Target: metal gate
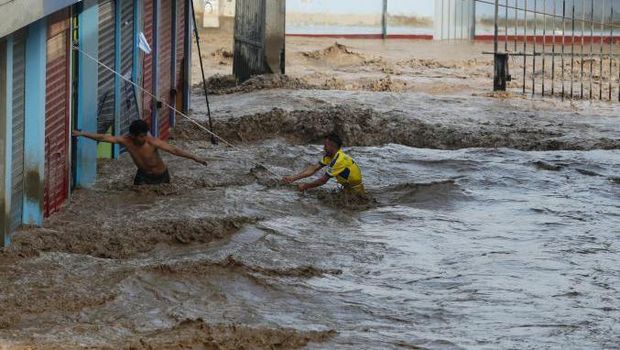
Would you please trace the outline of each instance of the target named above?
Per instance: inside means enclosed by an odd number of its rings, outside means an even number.
[[[15,230],[22,224],[23,210],[24,186],[24,127],[25,105],[25,48],[26,34],[24,30],[13,34],[13,72],[12,83],[13,83],[12,116],[12,176],[11,211],[9,228],[11,233]]]
[[[493,52],[495,59],[494,90],[514,89],[526,94],[558,97],[572,99],[594,99],[614,101],[620,101],[620,38],[619,9],[614,7],[614,2],[609,0],[525,0],[499,0],[491,1],[475,0],[479,3],[494,7],[494,47]],[[517,65],[510,72],[509,64]]]
[[[256,74],[277,73],[285,74],[285,22],[286,0],[236,0],[234,46],[233,73],[241,82]]]
[[[45,130],[45,179],[44,202],[44,213],[46,217],[59,210],[64,202],[68,199],[69,179],[69,129],[70,107],[70,12],[66,10],[52,16],[48,24],[46,83],[46,107]]]
[[[153,47],[154,2],[154,0],[144,0],[143,17],[143,32],[145,37],[149,44]],[[153,61],[152,54],[148,54],[142,53],[143,57],[142,68],[142,86],[144,90],[153,93],[153,71],[152,67]],[[143,112],[142,119],[146,121],[151,126],[151,121],[153,102],[152,96],[142,93]]]
[[[264,59],[265,55],[264,52],[265,10],[265,1],[261,0],[237,0],[236,7],[234,37],[234,50],[233,73],[240,81],[249,79],[252,75],[263,74],[265,64]]]
[[[114,114],[115,96],[114,85],[115,77],[114,73],[105,68],[103,65],[99,65],[98,72],[98,105],[97,107],[98,117],[97,121],[99,133],[111,133],[114,125]],[[105,65],[109,67],[115,67],[115,5],[113,0],[100,0],[99,5],[99,36],[98,40],[99,46],[99,60]]]
[[[161,101],[169,105],[174,105],[173,94],[172,70],[174,70],[172,56],[174,51],[173,48],[173,0],[161,0],[161,4],[159,18],[159,28],[158,32],[159,44],[157,49],[158,53],[158,96]],[[159,138],[166,140],[169,136],[171,114],[171,110],[167,107],[163,106],[158,112]]]
[[[134,0],[121,0],[121,16],[122,20],[121,27],[121,63],[120,72],[124,78],[132,80],[133,74],[134,41],[135,37],[134,32]],[[125,80],[121,80],[121,103],[120,126],[120,134],[124,135],[128,133],[131,122],[139,118],[139,114],[135,90],[133,85]],[[121,147],[121,152],[125,151],[124,147]]]

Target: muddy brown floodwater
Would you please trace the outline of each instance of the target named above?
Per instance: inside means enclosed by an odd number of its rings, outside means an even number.
[[[0,253],[0,349],[605,349],[620,349],[620,153],[620,113],[619,104],[528,98],[513,94],[488,95],[490,66],[482,54],[484,44],[441,47],[437,42],[369,41],[289,40],[289,76],[259,76],[241,85],[230,78],[229,38],[207,38],[215,131],[235,144],[235,148],[210,145],[209,136],[188,121],[179,120],[171,141],[211,160],[208,167],[164,155],[173,176],[173,184],[140,188],[131,185],[134,168],[129,158],[99,163],[99,181],[93,189],[78,189],[64,211],[47,220],[43,228],[25,228],[13,237],[14,244]],[[334,184],[302,195],[277,179],[320,159],[322,135],[336,129],[342,134],[348,151],[362,167],[368,195],[363,198],[346,198],[337,193]],[[192,116],[207,126],[205,100],[197,87],[192,100]]]

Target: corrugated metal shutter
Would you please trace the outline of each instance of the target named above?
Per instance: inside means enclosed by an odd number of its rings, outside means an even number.
[[[476,4],[474,0],[435,0],[434,39],[437,40],[472,39],[475,35],[475,10]]]
[[[186,69],[184,59],[185,61],[185,35],[186,31],[185,24],[186,24],[185,17],[185,0],[176,0],[177,8],[176,14],[177,16],[177,37],[176,60],[176,108],[181,111],[183,110],[183,102],[184,70]]]
[[[169,105],[173,105],[172,97],[173,95],[172,90],[173,86],[172,81],[173,28],[172,24],[173,18],[173,5],[172,0],[161,0],[161,9],[158,36],[159,34],[158,61],[158,83],[159,97],[161,101]],[[158,115],[159,133],[159,138],[166,140],[169,136],[170,120],[171,111],[168,107],[164,106],[159,111]]]
[[[236,18],[235,22],[233,74],[241,81],[246,80],[253,75],[263,73],[265,64],[264,56],[264,44],[265,0],[237,0],[236,5]]]
[[[50,17],[48,30],[47,51],[46,84],[45,148],[45,179],[44,202],[44,215],[48,216],[59,210],[68,197],[69,179],[69,145],[70,89],[70,11],[62,11]]]
[[[21,31],[14,35],[13,58],[13,71],[12,130],[12,183],[11,206],[10,231],[16,230],[22,223],[24,188],[24,143],[25,79],[25,41],[26,37],[25,32]]]
[[[144,0],[144,7],[143,12],[144,16],[143,20],[144,26],[143,32],[151,48],[153,48],[153,23],[154,15],[153,0]],[[142,82],[143,89],[149,92],[153,92],[152,64],[153,64],[152,54],[143,54],[143,62],[142,73],[143,77]],[[142,117],[147,123],[151,124],[152,107],[153,103],[152,97],[150,95],[143,93],[143,113]]]
[[[99,5],[99,60],[108,67],[114,68],[115,64],[115,22],[114,1],[110,0],[100,0]],[[99,65],[98,72],[99,81],[98,90],[98,133],[108,133],[114,124],[114,106],[115,102],[114,89],[114,73]]]
[[[132,79],[133,67],[134,43],[134,0],[122,0],[121,5],[121,69],[120,73],[127,79]],[[123,136],[128,133],[131,122],[139,118],[139,113],[134,86],[123,79],[121,82],[121,99],[120,132]],[[121,152],[125,151],[123,146]]]

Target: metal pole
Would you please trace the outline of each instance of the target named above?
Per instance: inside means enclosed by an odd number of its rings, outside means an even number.
[[[594,27],[594,0],[591,0],[590,26],[591,31],[590,32],[590,53],[589,57],[590,63],[589,88],[589,98],[592,99],[593,97],[593,66],[594,68],[593,61],[593,45],[594,31],[593,33]]]
[[[514,11],[515,18],[514,35],[515,33],[514,42],[514,52],[517,52],[518,46],[517,48],[518,42],[518,34],[519,36],[518,29],[519,22],[518,19],[518,9],[517,11],[518,5],[518,0],[515,0],[515,13]]]
[[[552,38],[553,42],[552,43],[552,67],[551,90],[551,95],[554,96],[555,94],[555,88],[554,90],[555,84],[555,67],[556,55],[555,57],[556,49],[555,51],[556,43],[556,25],[557,5],[556,0],[553,0],[553,15],[554,13],[552,28],[553,33]],[[564,32],[563,35],[564,37]]]
[[[533,61],[532,82],[532,95],[536,94],[535,93],[535,87],[536,65],[536,58],[537,30],[537,0],[534,0],[534,31],[533,36],[534,40],[533,47]]]
[[[548,0],[543,0],[543,26],[544,24],[543,33],[543,37],[542,58],[542,96],[545,96],[545,77],[546,55],[546,30],[547,24],[546,17],[546,1]]]
[[[194,8],[193,0],[190,0],[190,4],[192,13],[193,24],[196,41],[201,70],[203,83],[203,87],[206,101],[208,117],[209,124],[209,128],[212,133],[214,132],[208,96],[208,90],[207,85],[203,63],[201,52],[200,41],[198,29],[196,22],[196,18]],[[211,135],[211,144],[217,144],[217,140],[214,135]]]
[[[565,95],[565,61],[564,57],[565,49],[565,39],[566,23],[565,19],[566,11],[566,0],[563,0],[562,7],[562,36],[561,43],[562,41],[561,50],[561,76],[562,84],[561,91],[562,98],[564,101]],[[571,89],[572,87],[572,69],[571,71]]]
[[[582,0],[582,20],[581,41],[581,75],[580,79],[581,83],[581,89],[580,96],[582,100],[584,96],[584,46],[585,24],[585,0]]]
[[[495,0],[494,23],[494,72],[493,91],[497,91],[501,90],[500,81],[504,78],[499,76],[500,70],[500,65],[498,57],[498,51],[499,29],[498,25],[499,15],[499,0]]]
[[[527,35],[528,31],[527,6],[528,0],[524,0],[524,30],[523,51],[523,94],[527,93],[526,92],[526,81],[527,61]]]
[[[508,51],[508,38],[509,40],[508,33],[508,9],[509,7],[508,0],[504,0],[506,1],[505,8],[505,38],[504,53],[507,53]]]
[[[571,54],[571,99],[575,98],[574,97],[574,62],[575,40],[575,7],[574,2],[573,0],[572,11],[572,33]]]
[[[498,52],[498,40],[499,30],[498,26],[499,10],[499,0],[495,0],[494,24],[494,54],[496,55]]]
[[[605,28],[604,30],[605,16],[605,0],[602,0],[602,14],[601,21],[600,44],[600,54],[599,77],[599,100],[602,100],[603,74],[603,70],[604,48],[603,35]]]
[[[388,0],[383,0],[382,20],[382,35],[383,39],[386,39],[387,37],[387,30],[388,10]]]
[[[609,99],[611,102],[612,98],[612,83],[613,61],[613,44],[614,40],[613,35],[614,13],[613,2],[612,4],[610,18],[610,24],[611,22],[610,31],[610,35],[609,56],[609,69],[610,67],[609,74]],[[619,69],[620,71],[620,66]]]

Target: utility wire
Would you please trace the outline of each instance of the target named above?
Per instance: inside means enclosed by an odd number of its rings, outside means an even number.
[[[92,56],[81,49],[74,44],[73,49],[77,51],[119,77],[153,98],[164,106],[168,108],[189,121],[212,136],[218,139],[226,145],[239,151],[243,151],[241,149],[209,129],[204,126],[194,119],[188,116],[166,102],[160,100],[157,96],[143,88],[137,84]],[[266,169],[266,171],[279,178],[280,176],[266,166],[253,160],[248,157],[248,161],[254,165]]]

